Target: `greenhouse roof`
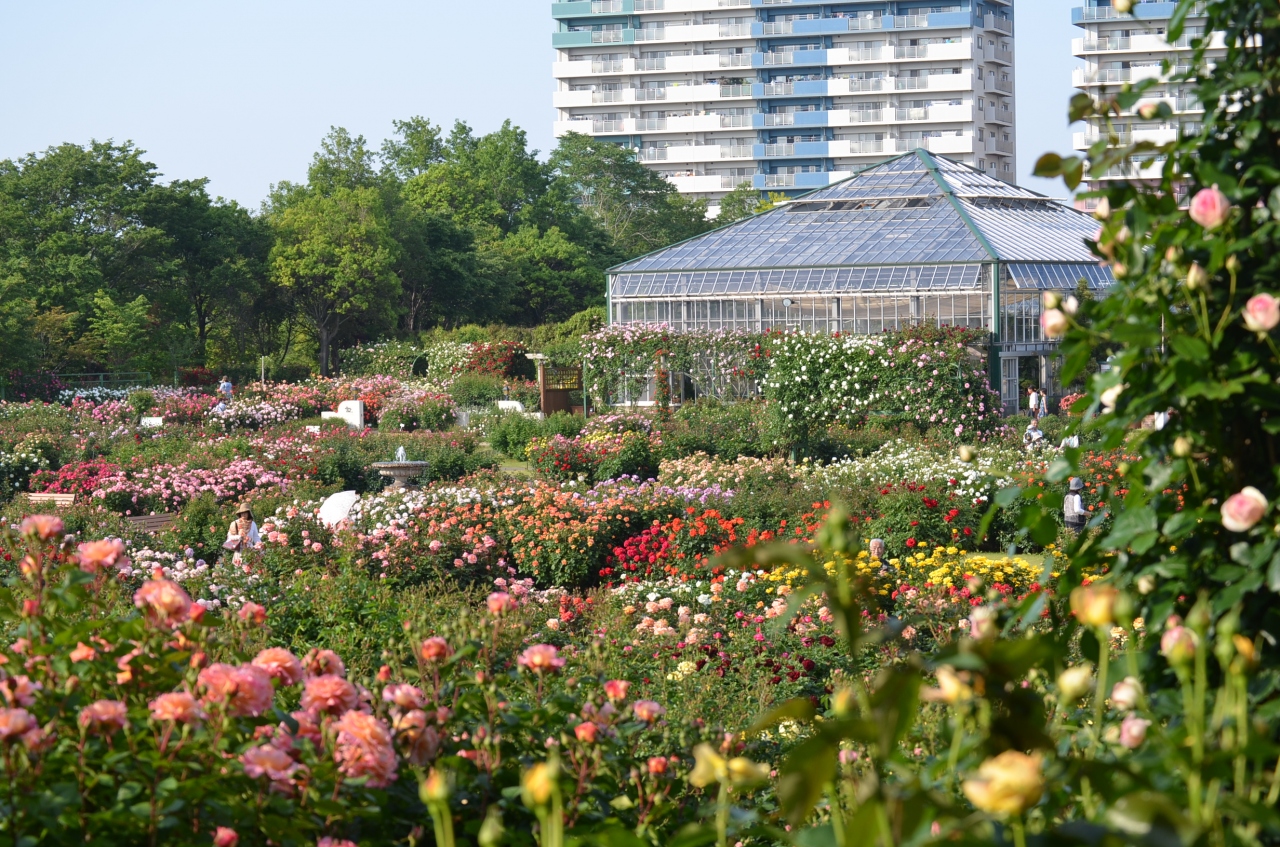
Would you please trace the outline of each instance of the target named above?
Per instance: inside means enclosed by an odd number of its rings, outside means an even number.
[[[659,287],[674,295],[692,280],[686,275],[697,270],[701,289],[710,285],[725,292],[746,293],[762,286],[778,290],[817,275],[828,289],[898,286],[889,280],[930,277],[936,287],[972,286],[973,276],[955,267],[1001,261],[1019,287],[1044,288],[1072,287],[1082,277],[1094,287],[1110,284],[1110,273],[1100,268],[1084,241],[1098,230],[1091,216],[1031,191],[1005,183],[965,164],[918,150],[865,169],[834,185],[804,195],[777,208],[649,254],[611,269],[622,284],[614,294],[652,297]],[[896,273],[906,267],[937,266],[944,274]]]

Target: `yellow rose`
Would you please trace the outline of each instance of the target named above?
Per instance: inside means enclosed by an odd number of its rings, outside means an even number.
[[[1009,750],[985,761],[974,776],[962,782],[962,790],[966,797],[979,809],[990,814],[1002,817],[1020,815],[1039,801],[1044,791],[1043,762],[1040,753],[1029,755],[1013,750]]]
[[[728,778],[728,772],[727,763],[723,756],[719,755],[709,744],[703,743],[694,747],[695,766],[688,778],[689,783],[696,787],[703,788],[722,781]]]
[[[522,776],[522,792],[525,803],[529,806],[539,806],[546,805],[550,800],[556,778],[556,774],[548,763],[533,764]]]
[[[1068,702],[1078,700],[1090,691],[1092,685],[1093,669],[1090,664],[1086,663],[1065,670],[1058,678],[1057,686],[1062,702]]]
[[[973,691],[950,666],[940,666],[937,671],[938,688],[934,689],[927,689],[921,693],[924,699],[954,705],[959,702],[971,699],[973,695]]]
[[[768,780],[768,769],[743,757],[735,757],[727,762],[727,770],[729,778],[734,787],[742,787],[760,783]]]
[[[1115,587],[1102,583],[1094,583],[1078,587],[1070,593],[1070,606],[1078,621],[1083,625],[1095,627],[1110,627],[1114,622],[1115,607],[1120,593]]]

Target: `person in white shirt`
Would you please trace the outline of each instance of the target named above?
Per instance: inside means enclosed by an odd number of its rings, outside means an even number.
[[[237,517],[228,530],[227,539],[222,546],[226,549],[238,552],[262,546],[258,526],[255,521],[252,511],[247,505],[242,505],[237,512]]]
[[[1039,417],[1039,395],[1035,388],[1031,388],[1028,395],[1029,405],[1029,415],[1034,420]]]
[[[1080,492],[1084,489],[1083,479],[1074,476],[1069,482],[1069,490],[1064,500],[1064,524],[1075,533],[1079,533],[1087,521],[1087,515]]]

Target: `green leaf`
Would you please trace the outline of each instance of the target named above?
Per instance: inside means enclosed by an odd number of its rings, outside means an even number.
[[[1046,178],[1053,178],[1061,175],[1063,171],[1063,159],[1060,155],[1052,153],[1046,153],[1039,158],[1034,166],[1033,175]]]
[[[816,714],[816,710],[809,698],[796,698],[787,701],[766,713],[757,720],[748,731],[749,734],[756,734],[786,720],[794,720],[806,723],[813,720]]]
[[[1173,349],[1182,357],[1197,363],[1207,361],[1210,353],[1208,345],[1200,338],[1188,335],[1179,334],[1170,336],[1169,342]]]
[[[784,815],[792,826],[797,826],[807,819],[823,793],[826,785],[833,780],[838,765],[836,749],[826,737],[816,736],[803,742],[796,747],[783,764],[779,777],[777,791]]]

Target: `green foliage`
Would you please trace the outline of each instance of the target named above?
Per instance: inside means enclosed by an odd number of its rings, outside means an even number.
[[[459,407],[487,406],[506,397],[503,390],[505,382],[501,376],[464,372],[457,375],[449,384],[449,393]]]

